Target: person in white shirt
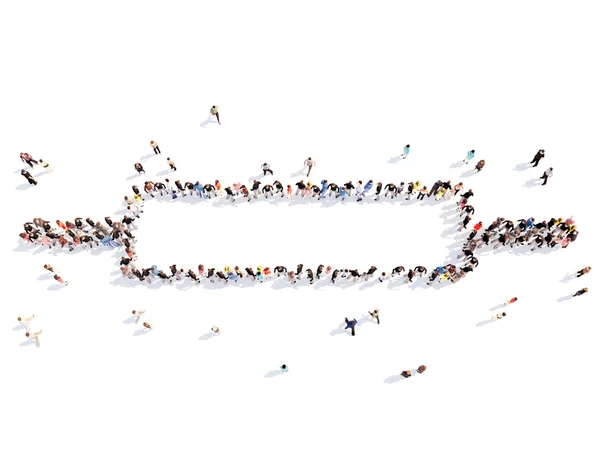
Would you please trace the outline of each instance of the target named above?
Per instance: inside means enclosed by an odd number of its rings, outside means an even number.
[[[546,185],[549,178],[553,176],[553,168],[551,167],[544,172],[544,174],[539,178],[544,180],[542,184],[542,185]]]
[[[265,162],[264,164],[263,162],[262,169],[265,176],[267,173],[267,172],[273,175],[273,171],[270,169],[270,165],[269,164]]]
[[[133,310],[132,313],[136,318],[135,323],[137,324],[139,321],[141,317],[146,311],[147,310]]]
[[[33,313],[30,317],[22,318],[23,317],[18,317],[18,319],[17,319],[19,323],[24,325],[28,331],[30,328],[30,323],[33,318],[34,318],[34,314]]]
[[[317,164],[311,159],[313,158],[310,157],[305,160],[304,165],[306,167],[308,167],[308,171],[307,176],[309,176],[312,168],[313,167]]]
[[[32,340],[35,340],[37,347],[40,347],[40,342],[39,335],[43,334],[42,333],[42,329],[38,331],[33,333],[32,332],[28,332],[24,335],[27,337]]]
[[[42,167],[48,172],[52,172],[53,170],[53,168],[48,164],[50,163],[44,162],[44,161],[40,159],[39,162]]]

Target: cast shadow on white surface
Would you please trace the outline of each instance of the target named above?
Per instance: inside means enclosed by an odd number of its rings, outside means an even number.
[[[448,167],[451,169],[458,168],[464,165],[465,163],[462,161],[458,161],[453,163]]]
[[[206,341],[215,337],[219,335],[218,334],[213,332],[209,332],[199,337],[199,341],[200,340]]]
[[[25,323],[21,323],[14,327],[13,326],[13,331],[18,331],[27,329],[27,325]]]
[[[27,184],[23,184],[16,187],[15,190],[27,190],[32,187],[35,186],[29,183],[25,183]]]
[[[488,320],[481,321],[476,324],[476,327],[481,327],[493,322],[493,320],[491,319],[486,319]]]
[[[205,119],[201,124],[200,122],[200,127],[206,128],[208,124],[210,124],[212,121],[212,115],[209,115],[207,119]],[[217,123],[216,119],[214,122]]]
[[[150,331],[152,331],[149,329],[144,327],[144,328],[139,329],[134,332],[133,335],[134,336],[142,336],[146,334]]]
[[[268,372],[267,372],[264,377],[267,378],[273,378],[282,374],[283,373],[285,373],[281,370],[272,370]]]
[[[468,170],[464,172],[460,175],[461,178],[465,178],[473,176],[474,174],[473,170]]]
[[[52,291],[57,291],[65,287],[65,285],[64,283],[60,283],[58,284],[53,284],[48,287],[47,290]]]
[[[52,276],[52,274],[48,272],[42,274],[38,277],[38,281],[45,280],[47,280],[51,278]]]
[[[405,378],[399,374],[395,375],[392,375],[385,379],[384,382],[384,383],[389,384],[391,384],[404,380]]]
[[[130,316],[121,323],[126,324],[134,324],[136,320],[137,317],[135,316]]]
[[[28,339],[22,342],[21,342],[20,346],[28,346],[34,344],[36,341],[32,339]]]
[[[141,162],[142,161],[145,161],[149,159],[153,156],[158,156],[153,153],[149,153],[140,157]]]
[[[253,176],[248,177],[248,182],[253,182],[255,180],[260,180],[266,177],[265,176],[262,172],[261,174]]]
[[[489,309],[489,311],[494,311],[502,308],[506,306],[504,303],[501,303]]]
[[[516,165],[513,170],[516,171],[523,171],[529,168],[533,168],[531,167],[533,166],[528,163],[520,163]]]
[[[162,176],[166,175],[174,170],[171,169],[169,168],[156,173],[156,176]]]
[[[389,164],[395,164],[402,160],[402,157],[398,155],[398,156],[389,157],[391,158],[388,161]]]
[[[567,273],[560,281],[563,283],[567,283],[572,280],[578,277],[576,275],[575,273]]]
[[[126,178],[127,181],[131,181],[132,180],[141,178],[142,174],[140,173],[135,173],[137,174],[133,174],[127,177]],[[144,174],[145,176],[145,173]]]
[[[538,178],[534,178],[529,180],[522,186],[529,188],[532,188],[538,185],[542,185],[541,184],[541,180]],[[540,183],[538,183],[538,179],[540,182]]]
[[[303,168],[291,173],[290,175],[292,178],[299,177],[305,175],[304,172],[305,169]]]
[[[567,301],[572,299],[574,297],[571,295],[565,295],[567,296],[563,296],[556,300],[559,302],[559,303]]]

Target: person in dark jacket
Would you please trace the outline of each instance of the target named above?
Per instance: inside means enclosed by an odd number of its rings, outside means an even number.
[[[351,335],[354,336],[355,336],[355,328],[357,324],[357,320],[353,318],[350,322],[346,317],[345,320],[346,325],[345,329],[351,328]]]
[[[540,161],[544,158],[545,154],[545,153],[544,149],[540,149],[536,154],[530,163],[530,164],[534,164],[533,167],[537,167]]]
[[[574,295],[573,293],[572,297],[579,296],[583,295],[583,294],[588,292],[588,288],[586,286],[585,288],[578,290]]]
[[[21,170],[21,175],[25,177],[29,183],[30,184],[37,185],[37,182],[29,172],[24,169]]]

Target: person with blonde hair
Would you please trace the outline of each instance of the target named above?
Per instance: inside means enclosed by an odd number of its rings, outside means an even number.
[[[149,142],[152,148],[153,149],[155,154],[160,154],[161,152],[157,143],[153,140]]]

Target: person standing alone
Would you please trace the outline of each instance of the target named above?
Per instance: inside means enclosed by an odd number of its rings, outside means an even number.
[[[214,104],[210,110],[210,114],[216,117],[219,124],[219,125],[221,124],[220,120],[219,111],[220,108],[217,106],[215,105]]]
[[[309,176],[312,168],[313,167],[316,165],[314,161],[313,161],[311,157],[310,157],[305,160],[304,165],[306,167],[308,167],[308,171],[307,176]]]
[[[153,149],[155,154],[160,154],[161,152],[158,145],[154,140],[150,141],[150,144]]]
[[[550,168],[546,170],[540,178],[544,180],[542,184],[542,185],[546,185],[549,177],[552,177],[553,173],[553,169],[551,166]]]

